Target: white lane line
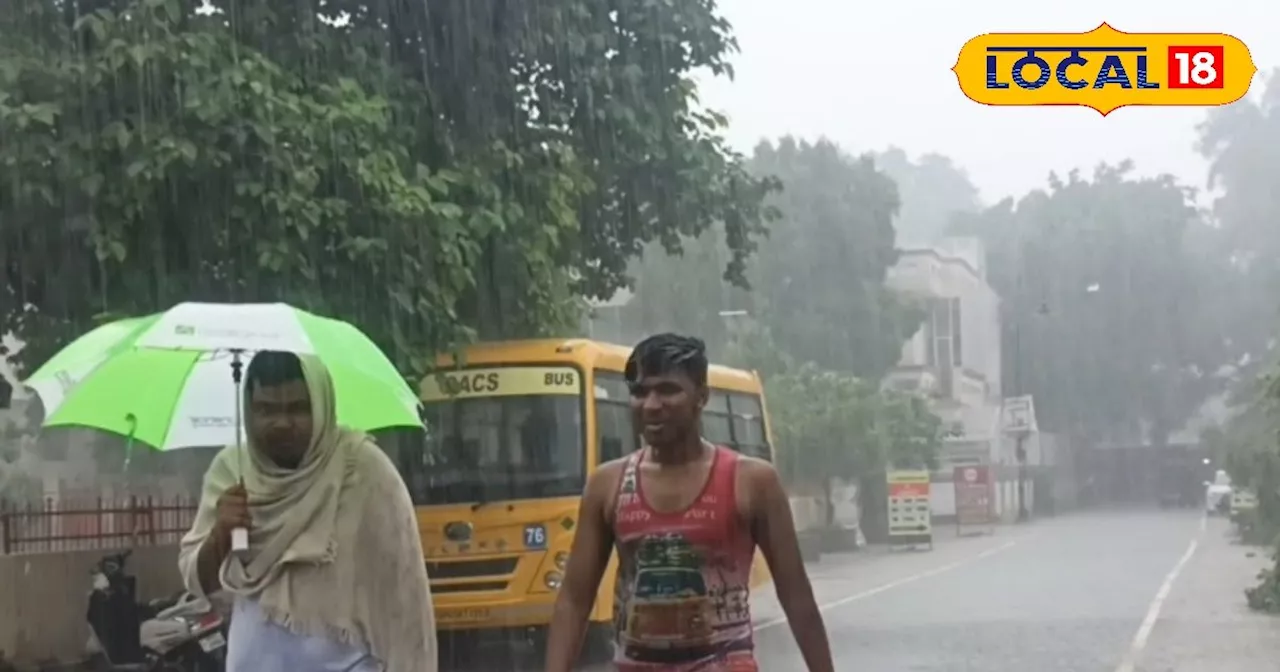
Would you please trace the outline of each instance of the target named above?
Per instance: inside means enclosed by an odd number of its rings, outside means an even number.
[[[978,554],[925,571],[883,584],[865,591],[830,602],[819,605],[819,611],[826,612],[895,588],[946,572],[1006,550],[1016,545],[1017,540],[1011,540],[999,546],[988,549]],[[754,630],[759,631],[788,622],[784,615],[755,625]]]
[[[1197,550],[1200,539],[1200,533],[1206,529],[1207,518],[1202,516],[1199,525],[1199,530],[1188,546],[1186,550],[1168,574],[1154,597],[1125,657],[1117,668],[1115,672],[1135,672],[1137,663],[1158,620],[1164,604],[1181,572]]]

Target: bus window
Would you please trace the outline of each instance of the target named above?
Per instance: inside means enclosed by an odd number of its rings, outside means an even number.
[[[619,458],[636,450],[640,444],[632,423],[630,404],[630,392],[623,375],[613,372],[595,371],[595,390],[598,460],[599,465]]]
[[[733,439],[729,402],[729,396],[725,391],[712,388],[710,392],[708,402],[702,413],[702,435],[706,440],[719,445],[733,445]]]
[[[768,444],[761,403],[759,397],[747,394],[735,393],[730,395],[729,403],[732,421],[733,447],[741,453],[769,461],[773,460]]]
[[[403,459],[398,461],[415,503],[421,505],[576,496],[582,492],[586,471],[581,389],[574,370],[560,367],[507,367],[494,369],[474,369],[448,374],[468,385],[457,397],[429,398],[424,401],[424,414],[429,434],[421,460]]]

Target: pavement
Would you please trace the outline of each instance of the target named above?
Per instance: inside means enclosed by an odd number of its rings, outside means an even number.
[[[1226,520],[1202,518],[1198,512],[1130,511],[1080,514],[995,529],[991,535],[957,538],[943,530],[932,551],[892,552],[881,548],[850,554],[825,556],[808,568],[832,644],[837,670],[902,672],[1275,672],[1280,666],[1280,619],[1248,611],[1242,592],[1269,561],[1266,553],[1234,544]],[[757,630],[757,653],[763,672],[788,672],[805,669],[774,593],[767,585],[753,594],[752,607]],[[493,646],[486,656],[455,657],[449,672],[536,672],[542,668],[531,651],[503,653]],[[608,667],[592,667],[582,672],[601,672]]]

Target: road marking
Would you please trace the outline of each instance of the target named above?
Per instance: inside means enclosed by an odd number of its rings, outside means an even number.
[[[1120,665],[1116,668],[1116,672],[1135,672],[1137,663],[1158,620],[1163,606],[1181,572],[1197,550],[1201,534],[1207,527],[1207,517],[1201,516],[1198,531],[1183,554],[1166,577],[1155,596],[1133,640],[1130,648]]]
[[[1010,540],[999,546],[988,549],[975,555],[880,585],[862,592],[833,601],[819,605],[819,610],[824,613],[829,611],[898,587],[947,572],[969,563],[991,556],[1008,549],[1016,545],[1017,540]],[[769,628],[786,623],[787,619],[784,615],[755,625],[753,629],[757,632]]]

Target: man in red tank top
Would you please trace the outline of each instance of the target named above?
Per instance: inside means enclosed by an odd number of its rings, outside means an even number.
[[[619,560],[615,606],[615,666],[621,672],[760,672],[755,658],[749,596],[750,568],[757,545],[772,570],[777,594],[810,672],[834,672],[828,639],[801,557],[789,504],[775,469],[769,463],[702,440],[700,430],[701,412],[708,398],[706,347],[697,339],[664,333],[642,341],[633,351],[624,370],[631,388],[633,420],[644,440],[644,448],[601,466],[590,476],[582,498],[578,526],[548,639],[546,672],[570,672],[583,642],[587,618],[612,551],[616,548]]]

